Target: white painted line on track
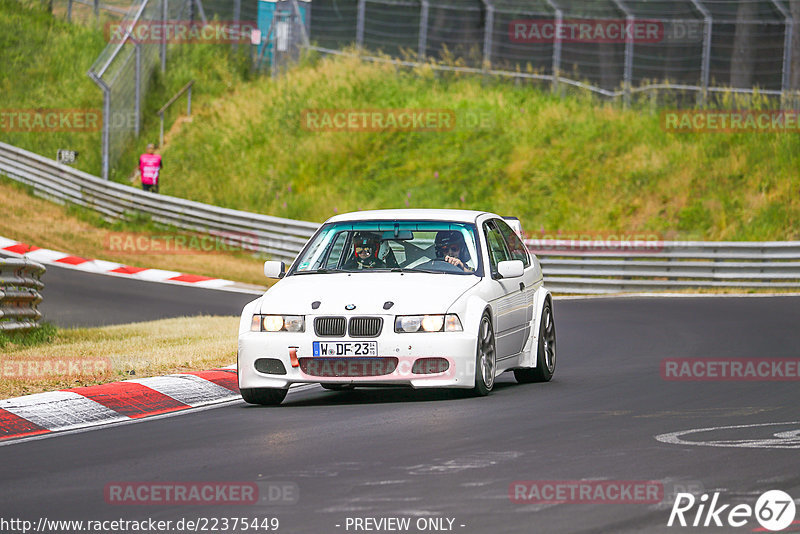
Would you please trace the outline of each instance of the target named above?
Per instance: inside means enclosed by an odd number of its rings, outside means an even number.
[[[682,439],[682,436],[723,430],[740,429],[747,429],[760,427],[800,425],[800,421],[792,421],[788,422],[766,423],[711,427],[685,430],[667,433],[654,436],[656,440],[667,444],[735,448],[784,449],[800,449],[800,427],[788,431],[776,433],[767,438],[731,439],[707,441],[689,441]]]

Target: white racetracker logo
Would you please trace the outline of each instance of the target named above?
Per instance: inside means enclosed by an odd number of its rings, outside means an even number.
[[[720,527],[724,526],[739,527],[745,526],[754,515],[758,523],[765,529],[773,532],[783,530],[793,523],[796,513],[796,506],[791,496],[780,490],[771,490],[760,495],[753,507],[748,504],[737,504],[731,508],[731,504],[719,504],[720,493],[716,491],[710,499],[708,494],[703,494],[698,500],[691,493],[679,493],[676,498],[671,511],[667,526]],[[696,504],[696,511],[691,513]],[[687,522],[687,515],[692,523]]]

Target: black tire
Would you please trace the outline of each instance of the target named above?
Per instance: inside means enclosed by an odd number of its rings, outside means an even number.
[[[475,383],[473,390],[474,395],[479,396],[485,396],[489,394],[493,387],[496,370],[496,347],[491,317],[488,312],[484,312],[479,328],[477,341],[476,356]]]
[[[520,383],[524,383],[545,382],[550,381],[554,373],[556,364],[556,331],[551,302],[547,300],[543,308],[540,323],[540,334],[537,349],[537,364],[535,368],[529,369],[518,369],[514,370],[515,379]]]
[[[288,389],[264,388],[241,388],[240,392],[244,401],[250,404],[270,406],[275,406],[280,404],[287,395]]]
[[[327,390],[334,391],[344,391],[351,390],[355,389],[355,385],[351,384],[320,384],[322,388]]]

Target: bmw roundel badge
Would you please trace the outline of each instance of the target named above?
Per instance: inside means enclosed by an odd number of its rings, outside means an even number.
[[[356,308],[356,305],[354,304],[349,304],[345,306],[346,311],[347,310],[352,310]]]

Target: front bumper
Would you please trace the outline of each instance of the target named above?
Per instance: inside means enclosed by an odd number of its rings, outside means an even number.
[[[406,385],[415,388],[439,388],[443,387],[470,388],[474,387],[476,356],[476,336],[465,332],[401,333],[384,331],[378,338],[319,338],[312,333],[266,332],[245,332],[238,337],[238,372],[240,388],[286,388],[295,383],[314,383],[378,385]],[[397,358],[397,365],[391,373],[377,376],[347,376],[325,377],[306,374],[300,366],[293,366],[290,351],[294,349],[298,359],[313,358],[312,341],[377,341],[378,358]],[[450,363],[446,371],[429,374],[414,373],[414,362],[420,358],[444,358]],[[268,374],[256,370],[255,361],[261,358],[271,358],[280,360],[287,374]],[[346,360],[347,356],[336,359]]]

